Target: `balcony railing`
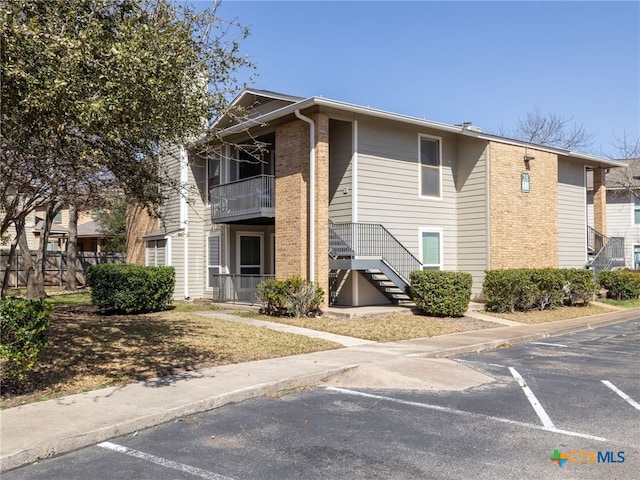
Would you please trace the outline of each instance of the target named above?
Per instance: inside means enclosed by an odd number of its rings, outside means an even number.
[[[270,175],[260,175],[221,185],[215,186],[210,190],[211,213],[212,223],[221,223],[260,218],[275,218],[275,177]]]
[[[260,275],[219,274],[221,275],[213,275],[210,281],[213,292],[213,300],[216,302],[223,302],[249,304],[254,304],[259,303],[256,297],[256,289],[258,284],[265,280],[274,278],[274,275],[265,274]]]

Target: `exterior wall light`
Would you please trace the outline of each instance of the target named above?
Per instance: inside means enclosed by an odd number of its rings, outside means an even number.
[[[525,193],[529,193],[530,191],[530,174],[525,172],[521,174],[521,192]]]

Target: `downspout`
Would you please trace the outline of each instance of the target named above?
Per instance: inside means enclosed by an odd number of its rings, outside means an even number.
[[[295,113],[296,117],[304,121],[310,125],[310,141],[309,164],[310,173],[309,178],[309,238],[309,272],[308,276],[310,281],[315,281],[315,124],[313,120],[301,114],[299,109],[295,109]]]
[[[187,189],[188,173],[188,154],[185,148],[181,146],[180,155],[180,226],[183,231],[183,235],[184,259],[183,263],[184,285],[184,298],[188,300],[190,298],[189,293],[189,246],[188,215]]]

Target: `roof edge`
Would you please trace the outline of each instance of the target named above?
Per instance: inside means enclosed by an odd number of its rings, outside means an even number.
[[[518,146],[533,148],[551,153],[558,154],[610,167],[623,167],[627,166],[625,162],[603,158],[588,154],[573,151],[557,147],[548,146],[468,129],[462,126],[443,123],[358,105],[314,96],[302,100],[222,130],[218,133],[221,138],[238,133],[249,128],[266,124],[270,121],[284,116],[292,114],[296,111],[316,106],[321,106],[338,109],[384,119],[398,121],[451,133],[459,134],[487,141],[493,141]]]

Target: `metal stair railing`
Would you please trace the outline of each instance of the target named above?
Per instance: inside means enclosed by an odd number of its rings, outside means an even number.
[[[587,226],[587,248],[596,253],[600,251],[604,246],[608,240],[608,237],[603,234],[599,232],[591,226]]]
[[[604,245],[598,252],[588,266],[594,271],[594,277],[596,277],[601,271],[610,269],[617,266],[624,266],[625,250],[623,237],[605,237],[607,239]]]
[[[343,223],[336,223],[330,222],[329,230],[330,256],[351,258],[358,257],[364,257],[379,258],[391,268],[404,280],[406,284],[410,284],[409,272],[422,269],[422,263],[382,225],[376,224],[347,222]]]

